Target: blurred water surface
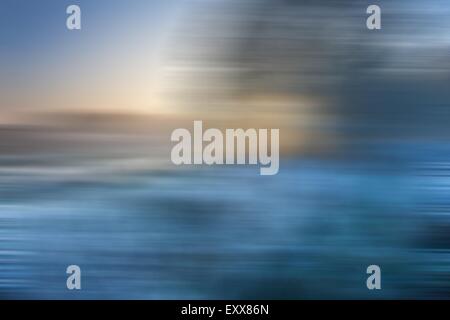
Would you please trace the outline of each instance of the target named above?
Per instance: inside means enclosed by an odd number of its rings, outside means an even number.
[[[65,29],[65,2],[53,0],[0,0],[0,298],[123,299],[392,298],[450,298],[450,90],[450,6],[447,0],[377,1],[382,9],[382,30],[366,29],[368,3],[357,0],[334,1],[278,0],[188,0],[78,1],[83,11],[83,29],[74,33]],[[175,167],[170,160],[170,134],[176,128],[192,129],[193,120],[202,120],[207,128],[280,128],[280,171],[276,176],[262,177],[254,166]],[[82,291],[69,291],[66,287],[66,267],[73,264],[82,267]],[[382,290],[368,290],[366,268],[374,263],[382,269]]]
[[[422,176],[413,174],[418,170],[392,171],[390,167],[352,166],[338,162],[292,159],[283,163],[283,170],[275,181],[256,175],[257,169],[237,168],[187,170],[176,173],[162,170],[123,175],[117,180],[55,181],[15,177],[2,176],[0,222],[0,256],[1,266],[0,291],[3,298],[153,298],[166,299],[181,298],[374,298],[365,286],[366,266],[373,264],[381,265],[383,274],[383,290],[374,297],[405,298],[447,298],[450,262],[447,227],[449,222],[448,215],[435,212],[425,214],[419,208],[444,206],[446,176]],[[82,268],[82,290],[74,293],[65,288],[65,268],[72,263]]]

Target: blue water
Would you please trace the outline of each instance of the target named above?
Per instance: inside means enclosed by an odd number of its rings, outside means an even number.
[[[418,170],[396,170],[350,167],[336,162],[298,161],[285,162],[277,177],[259,176],[257,167],[201,168],[197,170],[165,170],[143,171],[130,174],[88,179],[45,179],[3,175],[1,187],[0,219],[0,294],[2,298],[46,298],[161,299],[322,298],[424,298],[449,297],[450,251],[450,238],[444,231],[449,222],[448,215],[429,212],[423,209],[433,203],[442,203],[436,190],[439,183],[450,184],[447,177],[434,178],[417,174]],[[66,267],[73,264],[80,265],[82,272],[82,291],[69,291],[66,287]],[[382,291],[369,291],[366,287],[366,268],[373,263],[382,268]]]

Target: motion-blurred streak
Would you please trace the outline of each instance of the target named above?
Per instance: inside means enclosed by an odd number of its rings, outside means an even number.
[[[28,0],[2,0],[0,4],[0,298],[204,299],[311,298],[450,298],[449,128],[449,5],[446,0],[412,1],[377,1],[382,9],[382,30],[372,31],[366,29],[366,4],[359,1],[192,0],[78,1],[83,12],[83,32],[68,34],[58,17],[64,13],[57,1],[43,0],[28,9]],[[210,128],[280,128],[280,174],[261,178],[257,167],[225,166],[176,167],[170,162],[170,134],[174,129],[190,127],[196,119]],[[82,290],[76,293],[66,289],[66,268],[74,263],[82,269]],[[382,268],[382,291],[368,291],[366,267],[375,264]]]

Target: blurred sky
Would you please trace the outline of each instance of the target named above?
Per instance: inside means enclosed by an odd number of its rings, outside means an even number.
[[[165,30],[171,29],[166,23],[170,20],[168,16],[175,13],[179,1],[129,1],[107,0],[85,1],[61,1],[49,0],[37,1],[15,0],[1,0],[0,6],[0,108],[3,114],[24,109],[38,110],[91,109],[118,109],[151,112],[161,111],[158,106],[154,80],[158,73],[158,49],[164,37]],[[82,31],[69,31],[66,27],[66,7],[71,4],[80,4],[82,13]]]
[[[194,0],[69,1],[45,0],[41,1],[1,0],[0,8],[0,123],[15,122],[18,118],[29,117],[28,122],[37,123],[36,113],[82,113],[159,114],[215,121],[209,126],[224,127],[270,127],[282,129],[282,147],[303,148],[307,144],[329,149],[336,149],[336,137],[355,138],[370,134],[382,139],[387,137],[439,135],[446,127],[450,114],[444,106],[449,102],[450,48],[450,7],[446,1],[379,1],[382,11],[382,31],[368,31],[365,24],[369,1],[276,1],[272,0],[224,1]],[[66,27],[66,7],[71,4],[80,4],[82,12],[82,31],[69,31]]]
[[[377,79],[384,83],[387,78],[398,92],[419,84],[407,81],[410,75],[442,80],[447,78],[450,66],[447,55],[450,44],[450,7],[446,1],[381,1],[383,30],[372,33],[365,28],[366,8],[371,1],[284,1],[262,0],[258,1],[140,0],[123,1],[119,0],[74,1],[56,0],[29,1],[23,0],[1,0],[0,5],[0,108],[2,117],[25,110],[91,111],[102,110],[128,112],[169,113],[190,107],[191,111],[222,111],[221,117],[232,115],[236,108],[242,112],[254,108],[260,115],[269,108],[268,118],[276,116],[276,111],[300,113],[305,104],[343,111],[338,105],[348,103],[360,108],[358,98],[352,97],[353,91],[363,92],[363,96],[376,94]],[[82,31],[68,31],[65,26],[67,15],[64,9],[71,4],[80,4],[82,11]],[[243,92],[232,108],[227,101],[235,93]],[[443,95],[442,88],[433,83],[429,93]],[[397,98],[382,92],[392,101],[383,101],[383,108]],[[296,121],[313,120],[304,112]],[[372,87],[373,92],[359,90],[358,85]],[[180,87],[188,93],[176,100]]]

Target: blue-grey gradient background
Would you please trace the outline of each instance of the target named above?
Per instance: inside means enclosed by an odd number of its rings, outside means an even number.
[[[0,0],[0,298],[9,299],[307,299],[450,298],[450,6],[447,0],[410,1],[182,0]],[[177,128],[192,128],[193,120],[203,120],[205,128],[280,128],[280,174],[260,177],[257,166],[175,167],[170,160],[170,133]],[[66,27],[66,6],[78,3],[82,12],[82,30],[69,32]],[[82,291],[69,291],[66,287],[66,267],[75,263],[82,269]],[[376,3],[382,8],[382,30],[366,29],[366,7]],[[366,268],[374,263],[382,269],[382,290],[368,290]]]

